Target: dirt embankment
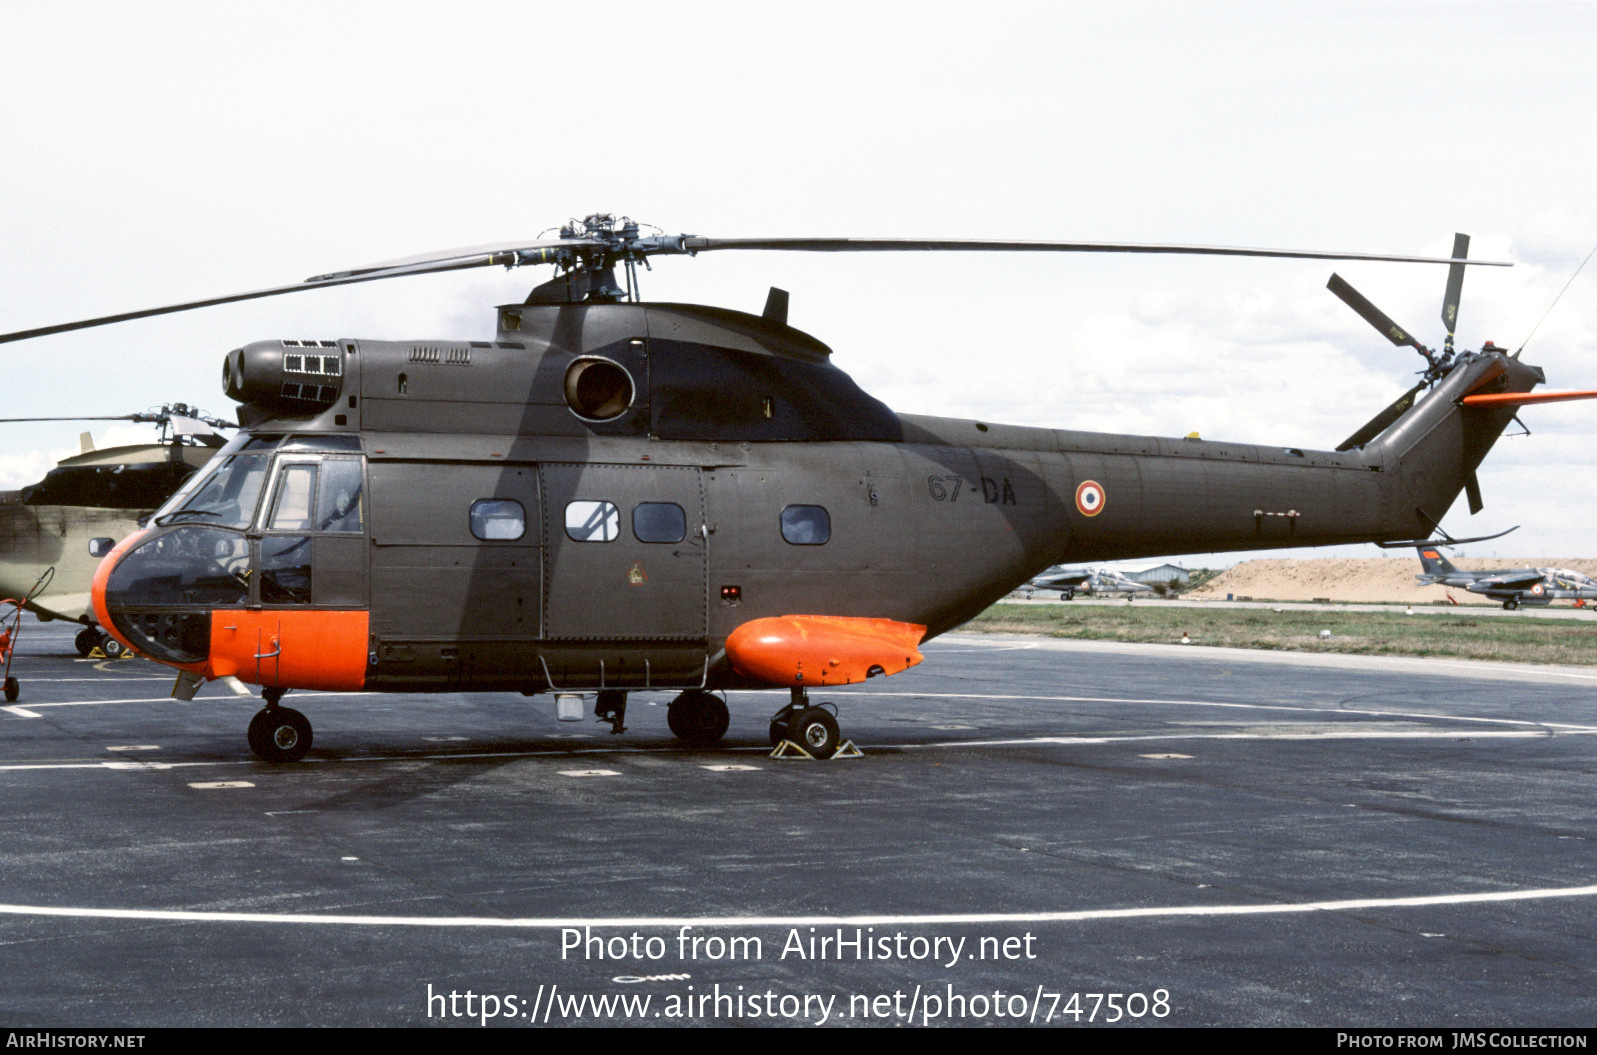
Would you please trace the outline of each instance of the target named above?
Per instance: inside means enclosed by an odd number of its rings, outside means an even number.
[[[1449,594],[1461,604],[1498,604],[1462,589],[1420,585],[1415,576],[1423,571],[1418,560],[1410,551],[1405,557],[1307,560],[1261,559],[1243,562],[1185,596],[1192,599],[1225,599],[1228,593],[1237,599],[1289,601],[1329,600],[1334,602],[1424,604],[1446,600]],[[1502,569],[1524,567],[1553,567],[1578,571],[1597,577],[1597,560],[1572,558],[1512,558],[1490,559],[1460,558],[1451,563],[1465,570]]]

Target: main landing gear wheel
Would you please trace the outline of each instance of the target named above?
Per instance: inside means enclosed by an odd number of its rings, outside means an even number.
[[[313,735],[310,723],[303,714],[291,708],[271,706],[263,709],[254,716],[248,727],[247,736],[251,749],[262,759],[272,762],[293,762],[302,759],[311,747]]]
[[[730,716],[725,703],[719,698],[702,690],[687,690],[672,701],[668,709],[668,726],[674,735],[692,744],[701,745],[713,744],[724,736],[729,726]]]
[[[4,696],[8,703],[14,702],[18,699],[20,692],[20,685],[18,681],[15,677],[7,676],[4,680],[3,686]]]
[[[101,644],[101,635],[99,631],[91,627],[85,627],[74,637],[74,645],[80,656],[87,658],[92,650]]]
[[[1518,604],[1517,600],[1506,600],[1503,604],[1503,609],[1511,611],[1518,609]]]
[[[813,757],[820,759],[830,758],[841,745],[841,735],[833,704],[811,705],[805,689],[793,687],[790,702],[773,716],[770,723],[770,739],[774,748],[786,740],[800,746]]]
[[[823,707],[813,706],[801,710],[791,719],[786,738],[801,746],[814,757],[820,759],[830,758],[837,750],[841,741],[840,729],[836,718]]]

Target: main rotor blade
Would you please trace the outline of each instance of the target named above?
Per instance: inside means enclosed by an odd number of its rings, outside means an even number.
[[[1426,383],[1421,381],[1378,414],[1336,448],[1340,452],[1362,446],[1376,437],[1412,407],[1416,396]]]
[[[587,252],[617,259],[638,259],[657,254],[676,255],[732,249],[842,252],[855,251],[960,251],[1105,252],[1235,256],[1461,264],[1450,259],[1415,256],[1158,244],[984,240],[811,238],[725,239],[670,235],[621,238],[604,234],[449,250],[315,276],[302,282],[0,334],[0,344],[185,311],[305,291],[398,277],[498,265],[510,267],[542,263],[568,263]],[[1471,261],[1469,265],[1512,266],[1509,262]]]
[[[1465,267],[1464,259],[1467,255],[1470,237],[1466,234],[1456,232],[1452,255],[1456,260],[1450,265],[1441,316],[1449,339],[1454,335]]]
[[[441,263],[429,266],[369,272],[341,278],[329,278],[127,312],[1,334],[0,343],[5,343],[202,308],[311,290],[378,280],[403,275],[462,269],[503,261],[486,260],[482,261]]]
[[[1425,348],[1406,331],[1338,275],[1333,273],[1326,287],[1391,341],[1396,346],[1411,346],[1423,352]]]
[[[495,265],[515,266],[554,261],[538,259],[546,250],[607,246],[608,242],[595,238],[584,237],[493,243],[477,246],[431,252],[307,278],[306,283],[323,283],[359,276],[390,277],[441,270]],[[442,269],[436,265],[450,265]]]
[[[722,250],[774,250],[828,252],[931,251],[1010,251],[1203,255],[1422,263],[1454,263],[1453,259],[1421,256],[1152,243],[1074,242],[1059,241],[862,238],[738,238],[728,239],[688,236],[681,240],[686,253],[695,253]],[[1513,266],[1510,262],[1470,260],[1468,265]]]

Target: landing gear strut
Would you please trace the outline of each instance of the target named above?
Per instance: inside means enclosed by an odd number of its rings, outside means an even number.
[[[313,732],[309,720],[299,711],[278,705],[285,691],[277,686],[262,689],[262,696],[266,706],[254,716],[248,726],[247,738],[252,751],[264,760],[272,762],[293,762],[302,759],[312,746]]]
[[[724,736],[729,726],[729,713],[725,703],[719,698],[704,690],[692,689],[683,692],[670,703],[667,716],[669,728],[675,736],[695,745],[713,744]]]
[[[772,745],[776,746],[785,739],[802,746],[809,754],[820,759],[830,758],[837,750],[841,742],[840,729],[834,712],[826,709],[827,705],[812,706],[804,689],[793,687],[789,704],[777,712],[771,720],[769,732]]]
[[[612,735],[617,735],[625,732],[624,721],[627,702],[627,692],[619,690],[601,690],[597,695],[595,706],[596,719],[600,722],[610,722]]]
[[[81,630],[74,638],[75,649],[86,659],[95,648],[100,648],[106,657],[112,659],[120,658],[125,650],[121,643],[98,627],[88,626]]]

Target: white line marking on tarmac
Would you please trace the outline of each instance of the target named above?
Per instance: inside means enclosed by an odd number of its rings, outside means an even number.
[[[284,924],[554,929],[570,927],[623,928],[862,926],[915,926],[1081,922],[1124,919],[1277,915],[1480,904],[1597,896],[1597,885],[1403,897],[1332,900],[1286,903],[1169,906],[1021,913],[990,913],[913,915],[665,917],[573,918],[433,916],[378,916],[286,913],[282,914],[179,910],[152,910],[0,904],[0,915],[47,917]]]
[[[864,745],[868,748],[911,751],[959,748],[1102,745],[1195,740],[1267,741],[1358,740],[1529,740],[1556,736],[1597,734],[1597,728],[1521,730],[1461,729],[1445,730],[1317,729],[1301,732],[1284,726],[1264,731],[1213,733],[1170,733],[1106,736],[1049,736],[984,740],[952,740],[916,743],[881,743]],[[463,752],[447,754],[358,756],[339,758],[305,758],[295,766],[358,763],[413,763],[423,761],[477,761],[499,758],[567,758],[584,755],[688,755],[695,749],[673,746],[641,747],[601,747],[490,752]],[[253,758],[172,763],[120,762],[27,763],[0,765],[0,772],[105,768],[117,770],[164,769],[221,766],[257,765]],[[616,770],[573,770],[560,773],[573,776],[622,775]],[[723,746],[722,752],[769,752],[768,746]]]
[[[170,681],[168,676],[134,675],[125,676],[108,674],[95,677],[53,678],[29,677],[29,683],[66,682],[87,682],[102,683],[116,681],[142,681],[156,683],[166,683]]]
[[[750,765],[738,764],[711,764],[704,765],[700,768],[715,772],[735,772],[758,771],[760,767]]]
[[[215,782],[190,782],[188,786],[195,789],[207,790],[216,789],[251,788],[256,786],[253,782],[243,781],[219,781]]]
[[[565,770],[559,771],[561,775],[572,777],[595,777],[616,776],[621,775],[619,771],[607,769],[584,769],[580,770]]]
[[[1129,736],[1075,737],[1071,736],[1023,738],[996,740],[969,740],[914,744],[876,745],[906,750],[959,747],[1009,747],[1013,746],[1107,744],[1186,740],[1288,740],[1297,741],[1320,740],[1458,740],[1467,732],[1469,739],[1535,739],[1558,735],[1597,735],[1597,729],[1569,731],[1559,733],[1501,730],[1402,731],[1354,730],[1322,730],[1302,732],[1283,730],[1227,733],[1178,733]]]
[[[105,749],[114,752],[143,751],[161,750],[158,745],[125,745],[109,746]]]
[[[1292,705],[1173,699],[980,694],[928,693],[870,691],[854,691],[850,695],[917,698],[1055,702],[1068,703],[1104,703],[1256,710],[1272,710],[1331,716],[1352,715],[1375,717],[1517,725],[1585,732],[1597,732],[1597,726],[1547,722],[1521,719],[1466,716],[1439,713],[1391,711],[1337,707],[1307,707]]]
[[[922,649],[923,653],[946,654],[958,653],[991,652],[1035,649],[1039,647],[1038,643],[1027,643],[1025,644],[1013,644],[983,648],[979,647],[958,647],[942,648],[934,646]]]
[[[190,701],[181,701],[168,696],[149,698],[134,698],[103,700],[63,701],[32,704],[35,708],[53,707],[92,706],[110,704],[156,703],[167,703],[189,705],[197,703],[231,703],[238,702],[236,697],[203,697]],[[302,698],[331,696],[348,697],[379,695],[375,692],[295,692],[293,696]]]
[[[0,709],[13,715],[19,718],[30,719],[38,719],[43,717],[43,716],[25,708],[13,705],[0,707]]]

